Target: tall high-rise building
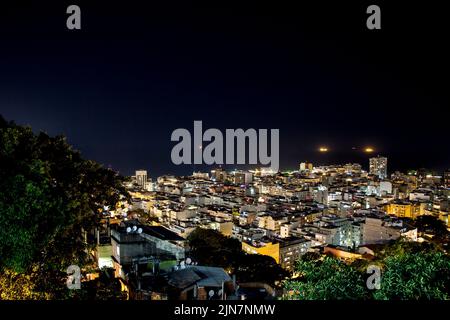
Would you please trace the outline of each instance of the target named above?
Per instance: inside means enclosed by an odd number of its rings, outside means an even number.
[[[146,189],[147,185],[147,171],[145,170],[137,170],[136,173],[136,179],[137,183],[142,189]]]
[[[446,188],[450,188],[450,169],[449,169],[444,172],[443,181],[443,183]]]
[[[377,176],[381,179],[383,179],[387,178],[387,158],[378,156],[369,159],[369,173]]]

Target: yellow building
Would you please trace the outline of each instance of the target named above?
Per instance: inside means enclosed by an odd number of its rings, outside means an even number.
[[[242,248],[244,252],[251,254],[258,254],[273,257],[277,264],[280,260],[280,248],[279,243],[258,243],[258,244],[254,246],[245,242],[242,242]]]
[[[419,216],[424,214],[425,207],[419,203],[399,202],[393,202],[395,203],[390,203],[386,205],[385,209],[388,214],[393,215],[400,218],[409,218],[414,219]]]
[[[448,212],[440,211],[439,214],[439,218],[442,222],[443,221],[447,228],[448,229],[450,230],[450,221],[449,214]]]

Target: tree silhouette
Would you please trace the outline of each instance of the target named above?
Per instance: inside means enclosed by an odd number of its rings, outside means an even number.
[[[44,133],[34,134],[31,128],[17,125],[0,118],[0,278],[6,275],[11,279],[27,280],[29,294],[25,298],[45,297],[49,298],[67,295],[64,281],[66,267],[75,264],[82,267],[89,261],[87,246],[82,233],[89,230],[99,222],[99,214],[105,205],[113,206],[123,197],[129,197],[122,183],[123,179],[118,173],[105,168],[93,161],[83,159],[80,154],[69,145],[63,136],[51,137]],[[10,288],[0,287],[0,293],[5,294]],[[6,285],[13,282],[1,282]]]

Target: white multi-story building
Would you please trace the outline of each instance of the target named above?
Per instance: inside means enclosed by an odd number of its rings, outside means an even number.
[[[147,171],[145,170],[137,170],[135,175],[137,184],[143,189],[146,189],[147,185]]]
[[[369,163],[369,173],[377,176],[381,179],[383,179],[387,178],[387,159],[388,158],[384,157],[376,156],[378,157],[370,158]]]

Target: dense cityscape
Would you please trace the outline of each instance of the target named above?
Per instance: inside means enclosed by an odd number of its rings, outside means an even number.
[[[437,4],[414,6],[408,3],[351,1],[314,2],[138,1],[112,5],[109,1],[39,2],[27,4],[15,1],[3,4],[0,13],[0,272],[0,305],[17,305],[16,299],[38,307],[46,304],[50,311],[31,313],[60,316],[75,313],[79,319],[96,316],[81,306],[93,302],[100,318],[142,316],[153,317],[158,309],[173,319],[262,315],[276,320],[301,316],[308,305],[315,316],[346,317],[411,317],[421,308],[425,318],[450,301],[450,179],[448,75],[450,71],[447,46],[448,13]],[[64,310],[58,314],[53,307],[60,302]],[[415,301],[407,306],[390,302]]]
[[[99,268],[106,267],[112,268],[131,299],[219,299],[278,298],[287,297],[281,281],[298,276],[297,263],[302,256],[314,254],[334,257],[348,263],[358,260],[373,260],[381,246],[397,241],[420,243],[440,241],[446,251],[447,240],[427,222],[428,218],[449,227],[450,197],[450,170],[438,175],[422,170],[405,173],[397,172],[388,173],[388,158],[374,155],[369,161],[367,172],[361,164],[353,163],[341,165],[318,166],[305,162],[299,164],[299,170],[290,172],[273,172],[266,167],[245,171],[236,170],[228,172],[220,168],[205,172],[196,172],[186,177],[162,176],[152,181],[145,170],[140,170],[125,184],[131,195],[131,202],[121,202],[114,208],[105,208],[102,227],[96,237],[98,246],[95,255]],[[203,256],[211,255],[215,240],[225,247],[227,238],[236,239],[244,254],[269,256],[282,270],[273,268],[274,275],[260,278],[234,270],[228,263]],[[208,241],[211,236],[211,243],[197,244],[195,237]],[[203,252],[201,246],[211,245],[207,252]],[[279,277],[275,272],[286,271]],[[210,235],[207,230],[215,230]]]
[[[269,167],[257,167],[253,170],[226,170],[218,165],[208,172],[195,171],[189,176],[164,175],[152,180],[146,170],[136,170],[134,177],[126,177],[91,160],[86,160],[61,136],[52,137],[43,132],[36,134],[29,128],[0,118],[0,256],[0,299],[153,300],[327,300],[331,299],[384,300],[449,300],[450,260],[448,255],[450,199],[450,169],[439,174],[425,169],[407,172],[389,171],[388,158],[377,154],[373,148],[364,148],[367,164],[317,165],[306,161],[299,164],[298,171],[275,171]],[[328,152],[328,148],[322,146],[318,152]]]

